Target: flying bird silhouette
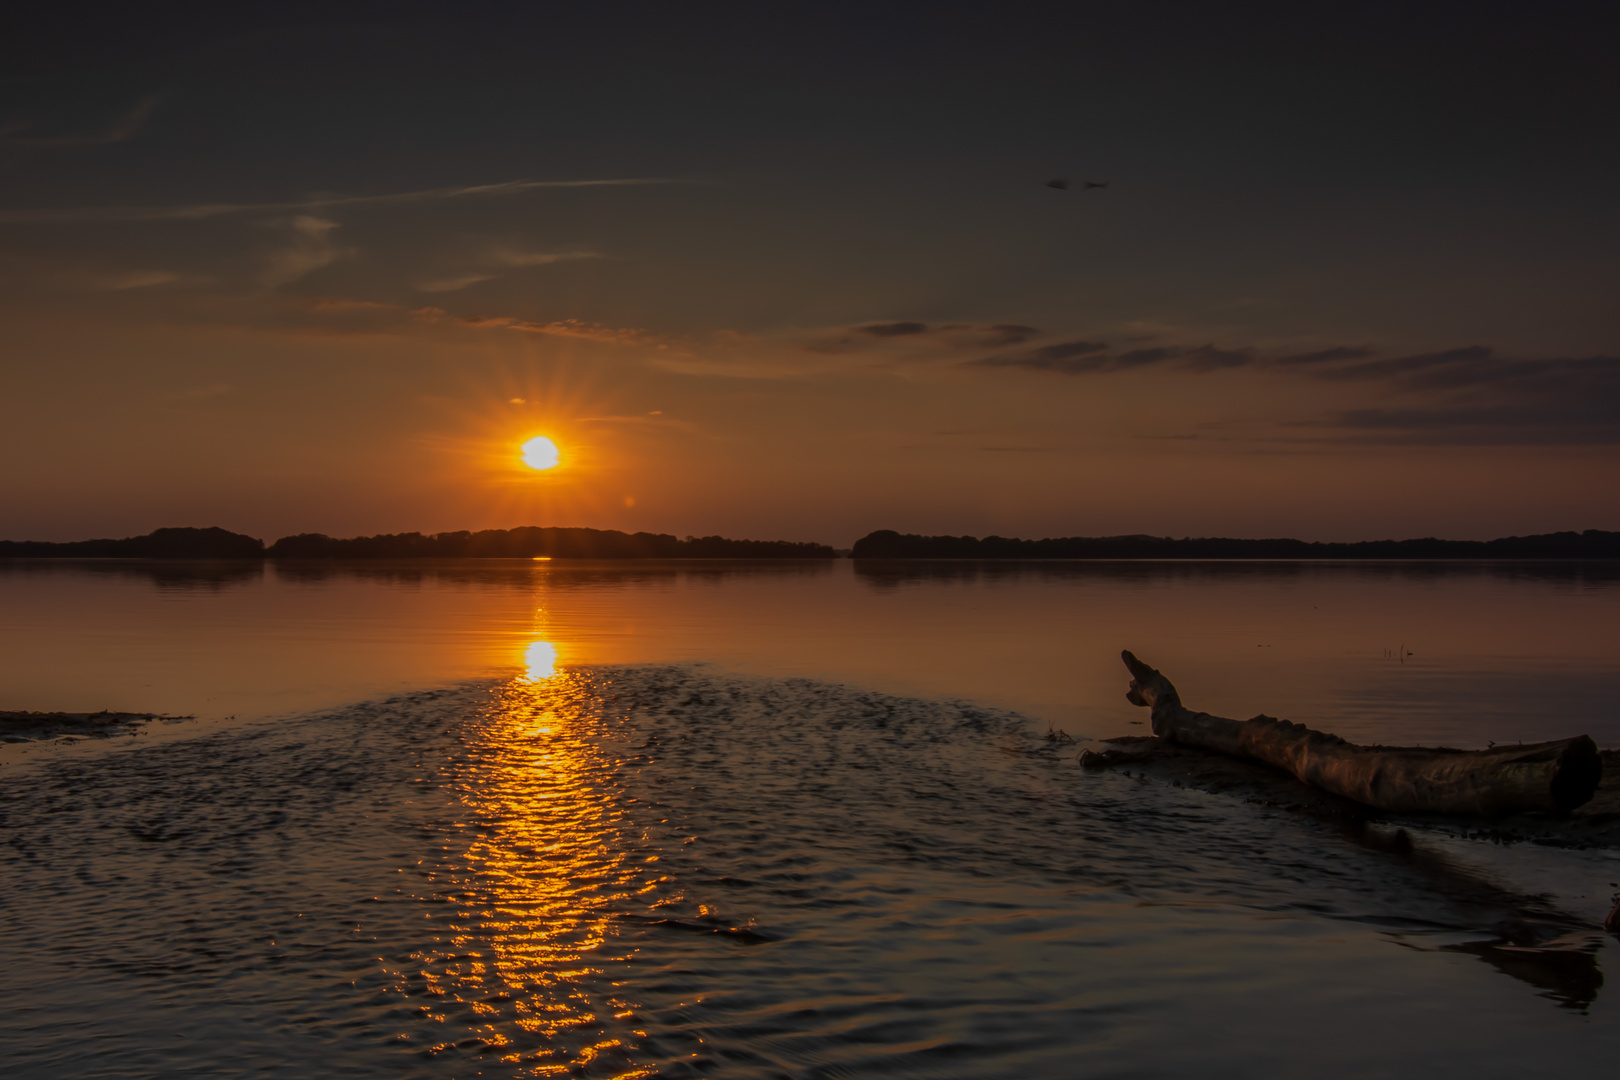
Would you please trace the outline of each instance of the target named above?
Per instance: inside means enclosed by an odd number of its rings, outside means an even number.
[[[1064,178],[1058,177],[1047,181],[1045,186],[1059,190],[1067,190],[1070,185],[1068,180]]]
[[[1109,187],[1109,182],[1095,182],[1090,180],[1084,182],[1084,190],[1099,189],[1105,189]]]

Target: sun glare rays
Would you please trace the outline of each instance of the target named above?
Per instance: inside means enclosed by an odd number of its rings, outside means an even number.
[[[622,514],[626,481],[616,475],[624,470],[624,448],[614,446],[613,433],[588,420],[612,411],[614,396],[599,389],[600,372],[582,360],[522,341],[518,349],[504,348],[488,356],[482,375],[474,376],[464,395],[450,401],[449,431],[426,439],[440,464],[440,485],[456,507],[453,514],[469,515],[483,527],[510,527],[516,525],[573,525]]]

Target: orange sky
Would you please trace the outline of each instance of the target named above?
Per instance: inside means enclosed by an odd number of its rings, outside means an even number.
[[[1059,21],[1039,33],[957,19],[847,31],[841,16],[681,29],[647,23],[609,45],[590,14],[573,13],[575,49],[539,64],[501,39],[558,26],[488,29],[417,15],[386,25],[168,27],[13,52],[0,117],[0,537],[60,540],[213,523],[264,537],[556,524],[849,543],[871,529],[1031,536],[1135,532],[1352,539],[1433,534],[1457,538],[1620,526],[1620,318],[1612,301],[1620,241],[1613,142],[1581,137],[1620,121],[1614,85],[1577,64],[1610,38],[1573,24],[1408,27],[1400,43],[1367,24],[1226,34],[1193,21],[1149,49],[1123,14],[1085,36]],[[565,465],[543,475],[516,466],[517,444],[534,433],[555,438]]]

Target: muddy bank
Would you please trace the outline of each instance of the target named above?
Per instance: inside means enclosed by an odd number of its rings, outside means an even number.
[[[152,720],[189,718],[154,714],[103,711],[94,713],[38,712],[25,711],[0,711],[0,743],[15,743],[63,738],[104,738],[122,734],[133,734],[142,725]]]
[[[1115,769],[1144,781],[1198,789],[1331,820],[1368,822],[1373,821],[1447,829],[1459,834],[1507,842],[1526,841],[1553,846],[1578,847],[1620,847],[1620,750],[1602,750],[1603,778],[1592,800],[1567,815],[1522,814],[1490,819],[1451,815],[1406,815],[1385,813],[1309,786],[1285,772],[1263,764],[1165,742],[1153,736],[1125,736],[1105,741],[1105,749],[1084,751],[1078,759],[1083,766],[1094,769]]]

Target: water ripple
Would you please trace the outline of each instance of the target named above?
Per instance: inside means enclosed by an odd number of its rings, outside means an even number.
[[[1555,909],[1429,862],[1406,860],[1299,816],[1118,776],[1086,774],[1044,748],[1021,717],[969,705],[898,698],[810,681],[743,679],[686,667],[575,669],[497,685],[482,684],[116,753],[50,757],[7,768],[0,794],[0,927],[12,955],[1,973],[0,1061],[8,1077],[230,1075],[681,1077],[1039,1076],[1183,1074],[1218,1058],[1235,1075],[1279,1068],[1347,1076],[1379,1071],[1397,1050],[1409,1065],[1467,1062],[1483,1076],[1525,1067],[1542,1047],[1536,991],[1606,1016],[1588,947],[1578,1002],[1565,983],[1501,978],[1465,950],[1513,925],[1569,930]],[[1562,1032],[1569,1060],[1599,1060],[1618,1049],[1612,1023]],[[1454,1003],[1441,1035],[1407,992]],[[1376,1047],[1354,1035],[1374,1023],[1384,1035]]]

